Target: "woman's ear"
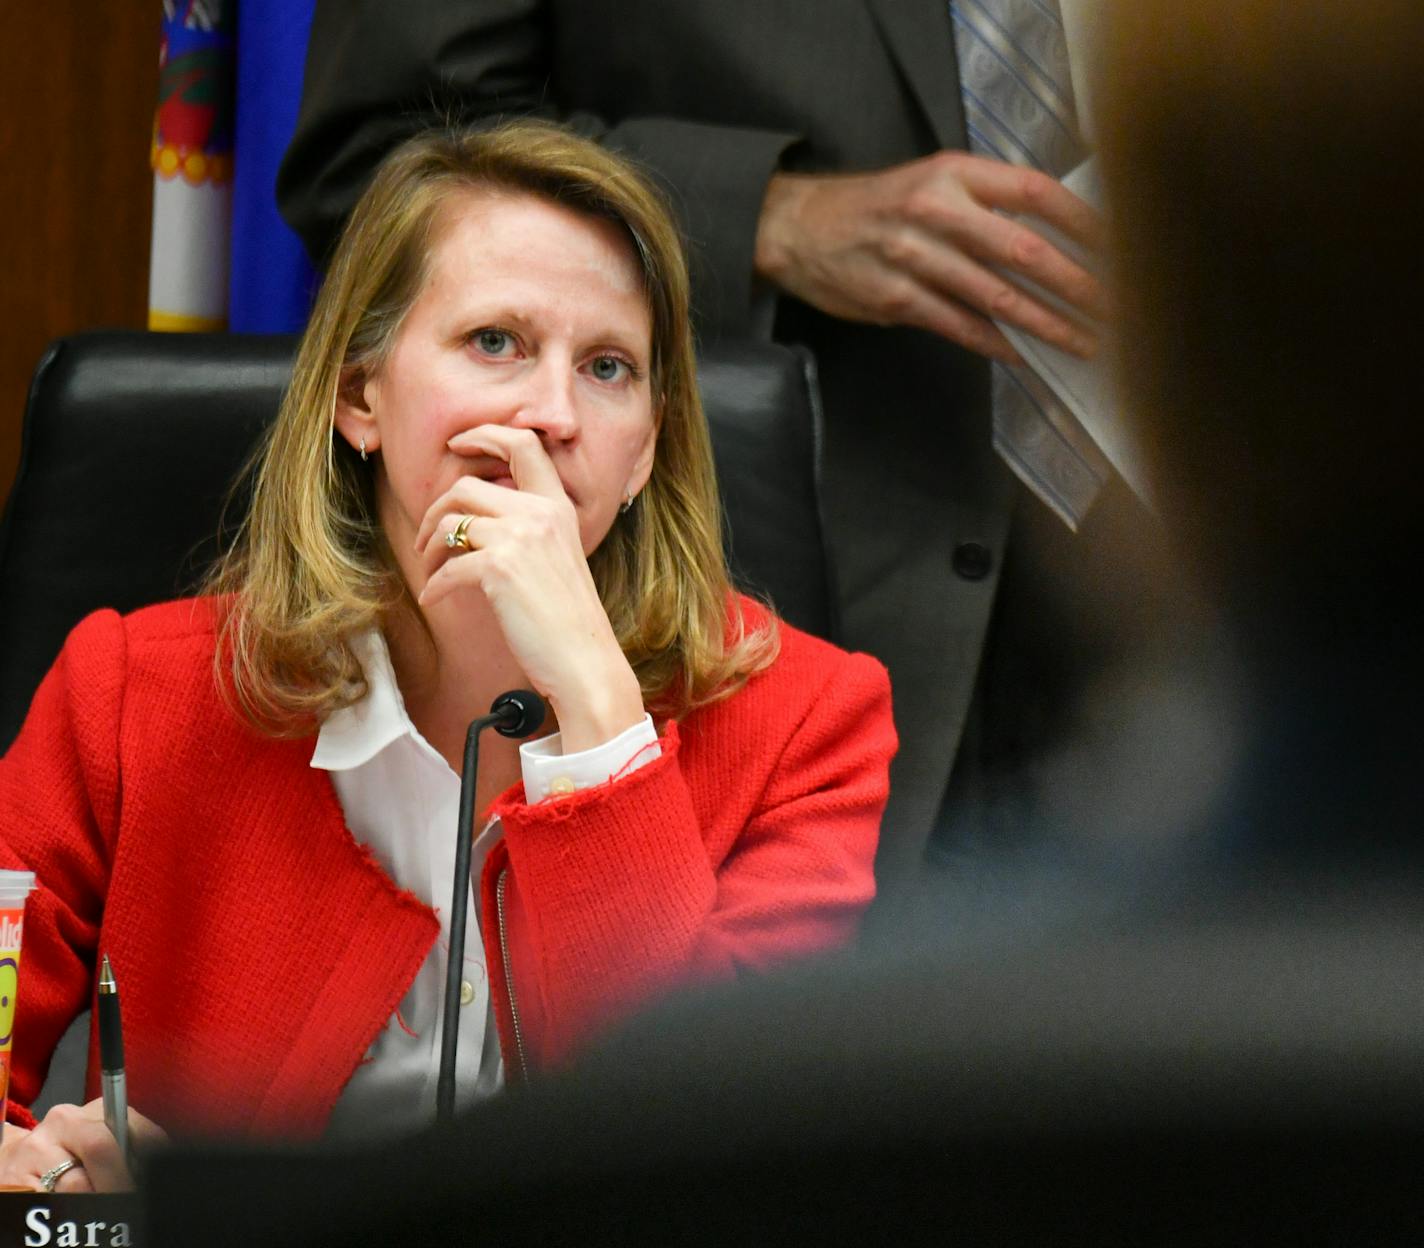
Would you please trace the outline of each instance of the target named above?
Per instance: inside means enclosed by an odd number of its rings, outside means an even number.
[[[341,369],[333,419],[336,430],[352,448],[365,453],[373,452],[380,447],[380,437],[368,394],[369,380],[364,369],[353,365]]]
[[[630,471],[624,493],[626,498],[635,498],[646,485],[650,477],[655,458],[657,438],[657,427],[648,430],[644,444]]]

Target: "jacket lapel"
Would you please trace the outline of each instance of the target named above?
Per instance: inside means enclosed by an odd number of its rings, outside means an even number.
[[[286,788],[302,794],[306,808],[283,831],[301,830],[291,874],[295,882],[272,916],[306,954],[288,961],[287,982],[270,987],[286,996],[289,1016],[299,1022],[286,1036],[250,1126],[256,1134],[302,1138],[320,1133],[346,1081],[398,1005],[439,934],[437,916],[413,896],[397,887],[365,848],[354,843],[328,775],[310,770],[310,741],[296,748]]]
[[[866,0],[892,55],[901,68],[941,148],[963,149],[967,147],[949,0]]]

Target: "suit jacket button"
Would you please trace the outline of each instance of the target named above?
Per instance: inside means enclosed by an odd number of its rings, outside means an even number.
[[[957,575],[968,581],[976,581],[984,579],[993,568],[993,556],[988,547],[978,542],[970,541],[956,545],[952,555],[952,567]]]

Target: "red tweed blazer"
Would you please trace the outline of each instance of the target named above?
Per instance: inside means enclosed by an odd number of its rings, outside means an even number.
[[[435,914],[395,885],[347,829],[327,774],[310,768],[314,739],[274,740],[252,731],[230,712],[213,685],[213,604],[190,599],[121,616],[101,611],[78,625],[37,693],[23,731],[0,764],[0,866],[36,871],[39,885],[27,907],[13,1058],[12,1119],[24,1123],[62,1031],[93,998],[98,950],[108,951],[122,980],[130,1103],[171,1131],[298,1137],[319,1134],[341,1089],[403,996],[438,934]],[[783,627],[781,657],[734,696],[665,727],[662,759],[608,785],[529,807],[517,786],[497,801],[505,836],[484,869],[484,936],[507,1068],[512,1076],[559,1061],[595,1030],[674,984],[759,968],[847,940],[873,894],[873,856],[895,743],[887,676],[879,664]],[[97,1091],[97,1048],[91,1043],[87,1095]]]

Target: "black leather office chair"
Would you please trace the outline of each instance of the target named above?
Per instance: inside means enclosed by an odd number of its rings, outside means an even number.
[[[217,334],[174,335],[116,331],[84,334],[55,342],[35,370],[25,417],[21,462],[0,530],[0,750],[14,739],[35,689],[72,626],[88,612],[107,605],[124,611],[191,591],[218,550],[217,529],[225,498],[257,436],[275,412],[290,370],[295,338]],[[817,489],[820,413],[813,366],[808,356],[771,344],[747,343],[715,348],[704,355],[699,373],[724,495],[729,551],[738,585],[769,598],[788,621],[824,636],[833,632],[830,574],[821,535]]]

